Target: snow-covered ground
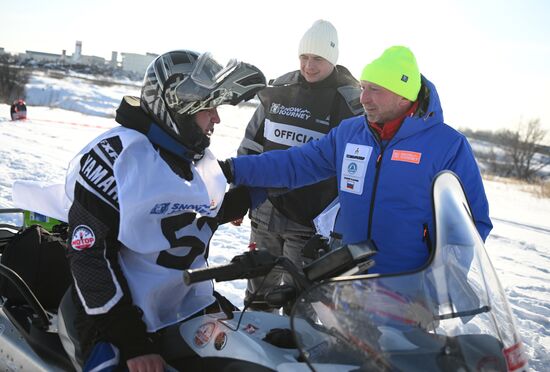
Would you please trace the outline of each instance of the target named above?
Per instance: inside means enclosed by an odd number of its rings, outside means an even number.
[[[29,86],[27,100],[29,104],[27,121],[13,122],[9,120],[9,105],[0,105],[0,208],[13,207],[11,188],[14,180],[31,180],[49,183],[63,183],[67,164],[74,154],[89,141],[100,133],[116,125],[112,118],[115,109],[123,94],[137,94],[138,88],[126,86],[96,86],[78,79],[51,80],[44,76],[35,76]],[[502,180],[486,180],[485,185],[489,200],[494,228],[486,243],[486,247],[509,299],[530,360],[530,367],[536,371],[550,371],[550,200],[538,198],[526,190],[524,186]],[[211,148],[217,157],[221,159],[234,155],[253,110],[250,106],[236,107],[224,106],[219,109],[222,123],[216,127]],[[209,260],[211,265],[223,264],[247,248],[251,224],[246,220],[240,228],[228,224],[220,227],[212,240]],[[246,282],[242,280],[228,283],[216,283],[217,289],[237,305],[241,306]],[[32,105],[30,102],[76,110],[81,112]]]
[[[56,72],[52,73],[35,72],[31,75],[28,83],[26,86],[26,104],[34,106],[44,106],[69,110],[80,112],[86,114],[107,117],[114,117],[114,108],[120,101],[121,96],[125,94],[139,95],[139,83],[135,82],[122,85],[116,84],[110,84],[104,80],[101,87],[81,74],[74,74],[68,77],[62,78],[62,74]]]

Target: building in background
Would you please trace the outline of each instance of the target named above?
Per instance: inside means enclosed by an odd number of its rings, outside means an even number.
[[[62,55],[58,54],[48,53],[36,51],[26,50],[26,52],[24,53],[20,53],[18,57],[24,60],[31,60],[35,61],[39,63],[46,63],[50,62],[52,63],[59,62],[62,56]]]
[[[82,52],[82,41],[76,41],[75,46],[75,51],[73,55],[72,56],[72,62],[75,63],[80,63],[81,56]]]
[[[83,42],[78,39],[75,43],[74,53],[70,56],[64,48],[61,54],[50,53],[28,50],[24,53],[19,53],[17,58],[24,65],[28,64],[34,66],[46,66],[50,69],[50,64],[55,65],[56,68],[67,69],[67,68],[85,71],[90,71],[89,66],[94,72],[103,71],[108,71],[133,78],[137,77],[141,78],[149,65],[158,55],[153,53],[140,54],[112,51],[110,61],[102,57],[83,54]],[[3,48],[0,48],[0,55],[8,53]],[[119,54],[122,58],[119,62]]]
[[[101,57],[86,55],[82,55],[82,41],[76,41],[75,46],[75,51],[69,63],[73,64],[77,64],[89,66],[96,66],[103,67],[106,62],[105,58]]]
[[[151,53],[147,53],[144,55],[133,53],[125,53],[121,53],[122,57],[122,70],[128,72],[133,72],[143,76],[149,64],[159,55]]]
[[[103,67],[106,63],[106,59],[102,57],[93,56],[85,55],[81,55],[79,61],[78,59],[78,64],[90,66],[98,66]]]
[[[112,51],[110,63],[110,66],[113,68],[117,68],[118,66],[118,52],[116,51]]]

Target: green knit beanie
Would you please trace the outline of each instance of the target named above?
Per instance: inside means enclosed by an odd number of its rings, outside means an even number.
[[[420,74],[414,54],[407,47],[399,46],[392,46],[384,51],[381,56],[365,66],[361,75],[360,80],[367,81],[383,87],[411,101],[416,101],[421,85],[421,81]]]

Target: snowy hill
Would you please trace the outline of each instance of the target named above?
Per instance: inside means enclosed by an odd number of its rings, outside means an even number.
[[[21,122],[9,122],[9,106],[0,104],[0,208],[12,207],[11,186],[15,180],[32,180],[58,184],[63,181],[68,162],[79,149],[98,134],[116,125],[111,118],[123,94],[136,95],[140,88],[120,85],[98,86],[76,78],[60,80],[45,76],[34,76],[27,88],[28,120]],[[522,185],[502,180],[485,180],[485,186],[489,198],[491,217],[495,226],[486,243],[486,247],[508,297],[529,357],[531,369],[538,371],[550,370],[550,200],[537,198]],[[222,106],[219,111],[222,123],[216,126],[211,148],[217,157],[221,159],[234,155],[253,110],[251,106],[235,107]],[[246,249],[251,226],[247,219],[242,227],[224,225],[216,233],[211,244],[209,261],[211,265],[222,264]],[[217,289],[237,305],[241,307],[246,281],[216,284]]]
[[[44,106],[63,109],[80,112],[86,114],[105,117],[114,117],[114,110],[120,101],[121,96],[125,94],[135,95],[139,95],[140,88],[139,85],[125,84],[110,84],[104,83],[100,86],[92,80],[77,75],[63,78],[61,75],[38,72],[34,72],[30,77],[29,81],[25,88],[26,92],[26,104],[33,106]]]

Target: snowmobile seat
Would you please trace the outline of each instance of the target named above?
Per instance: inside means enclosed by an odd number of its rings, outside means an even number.
[[[84,362],[80,345],[76,335],[75,321],[76,315],[76,309],[72,299],[73,286],[71,285],[62,298],[58,311],[58,326],[59,338],[65,351],[69,356],[74,367],[78,371],[80,371]]]
[[[71,274],[65,254],[66,248],[66,240],[59,233],[50,233],[39,225],[34,225],[21,230],[8,241],[3,249],[0,259],[1,263],[16,272],[30,289],[44,308],[52,313],[56,313],[62,297],[71,282]],[[9,299],[12,304],[23,304],[27,303],[21,290],[17,288],[6,278],[0,276],[0,294]]]

